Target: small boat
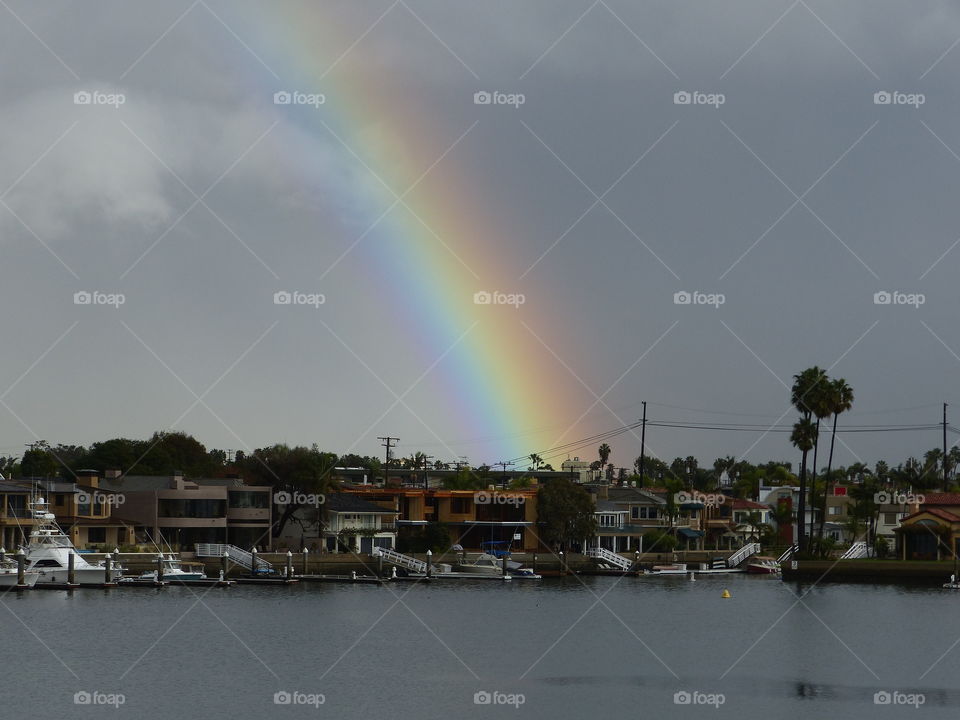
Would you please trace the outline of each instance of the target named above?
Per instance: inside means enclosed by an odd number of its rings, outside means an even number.
[[[746,569],[748,574],[780,574],[781,568],[776,558],[765,556],[754,556],[748,561]]]
[[[5,589],[18,587],[18,569],[17,564],[9,559],[4,559],[0,564],[0,589]],[[35,585],[41,574],[36,571],[25,571],[24,576],[24,586],[31,587]]]
[[[686,563],[672,563],[674,564],[659,565],[655,565],[651,568],[644,571],[644,574],[653,575],[687,575],[688,571]]]
[[[503,557],[499,558],[492,554],[483,552],[473,562],[462,562],[452,566],[451,572],[463,576],[503,576]],[[507,559],[506,564],[508,577],[536,579],[541,578],[532,569],[523,567],[520,563]]]
[[[208,579],[205,573],[201,570],[184,570],[182,564],[172,553],[163,555],[162,565],[163,569],[163,581],[175,583],[184,581],[188,582]],[[122,582],[128,583],[132,582],[153,583],[157,582],[157,569],[142,572],[139,576],[122,578]]]

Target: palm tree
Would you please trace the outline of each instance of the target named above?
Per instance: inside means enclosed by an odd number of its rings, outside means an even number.
[[[532,464],[532,470],[539,470],[543,464],[543,458],[536,453],[532,453],[529,457]]]
[[[611,447],[606,443],[604,443],[599,446],[598,450],[601,466],[607,465],[608,459],[611,453]]]
[[[791,402],[801,414],[801,419],[794,426],[791,441],[802,453],[798,510],[798,544],[802,552],[806,549],[805,535],[806,485],[807,454],[815,445],[817,427],[811,420],[814,410],[815,395],[817,388],[827,381],[826,372],[815,365],[794,376],[794,383],[791,389]]]
[[[851,409],[854,399],[853,390],[842,377],[828,383],[829,392],[827,393],[830,409],[833,415],[833,423],[825,484],[824,496],[822,500],[821,514],[818,537],[823,539],[825,520],[827,509],[827,498],[831,485],[831,474],[838,415]]]
[[[811,512],[809,531],[809,537],[813,537],[814,531],[815,513],[814,509],[820,506],[816,501],[817,479],[817,459],[818,455],[821,420],[833,414],[833,383],[825,374],[823,381],[819,382],[809,391],[810,405],[816,420],[816,432],[814,441],[813,458],[810,481],[811,491],[811,498],[810,502]],[[826,493],[825,486],[823,496],[825,502]]]

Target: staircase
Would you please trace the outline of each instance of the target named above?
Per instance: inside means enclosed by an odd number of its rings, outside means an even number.
[[[273,568],[271,564],[259,557],[256,558],[256,568],[254,568],[254,557],[252,553],[230,544],[196,544],[196,557],[222,558],[225,552],[231,561],[252,572],[272,572]]]
[[[777,560],[778,564],[780,564],[791,559],[792,557],[799,549],[797,545],[793,544],[782,553]]]
[[[867,543],[863,541],[857,541],[852,544],[850,548],[841,555],[840,559],[857,559],[867,557]]]
[[[392,564],[403,567],[416,573],[425,573],[427,568],[427,563],[410,556],[402,554],[390,548],[376,548],[383,559]]]
[[[748,543],[740,549],[728,557],[726,563],[728,568],[733,568],[738,566],[749,557],[759,552],[761,548],[760,543]]]
[[[616,553],[601,547],[587,548],[584,554],[597,560],[617,567],[624,571],[629,570],[632,565],[631,561]]]

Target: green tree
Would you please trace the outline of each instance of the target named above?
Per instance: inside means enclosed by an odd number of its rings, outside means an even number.
[[[609,457],[611,453],[611,447],[606,443],[604,443],[599,446],[598,451],[601,466],[606,465]]]
[[[802,552],[806,549],[805,530],[806,501],[807,457],[810,450],[815,447],[818,428],[811,418],[819,407],[818,391],[827,381],[826,372],[815,365],[795,375],[791,391],[791,403],[801,414],[801,420],[794,425],[791,441],[802,453],[798,510],[798,543]]]
[[[831,475],[838,418],[840,414],[851,409],[854,401],[854,395],[852,387],[848,385],[844,378],[838,378],[828,383],[828,390],[826,394],[827,405],[833,418],[826,477],[826,484],[822,502],[818,537],[823,537],[827,509],[826,510],[827,500],[831,486]]]
[[[596,534],[596,520],[594,516],[594,503],[589,493],[582,487],[565,478],[552,478],[538,490],[537,503],[538,523],[542,539],[556,549],[564,549],[586,540]]]
[[[61,466],[54,453],[46,442],[41,441],[36,443],[25,452],[20,462],[20,472],[23,477],[34,478],[52,478],[58,475]]]

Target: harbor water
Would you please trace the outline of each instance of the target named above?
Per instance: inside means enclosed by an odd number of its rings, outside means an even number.
[[[455,717],[581,718],[612,714],[619,717],[802,718],[955,717],[960,704],[960,594],[942,589],[870,584],[798,585],[770,577],[727,575],[708,577],[592,577],[515,581],[458,581],[394,583],[386,586],[315,584],[264,587],[125,589],[8,593],[0,597],[5,667],[1,676],[3,716],[182,718],[432,718]]]

